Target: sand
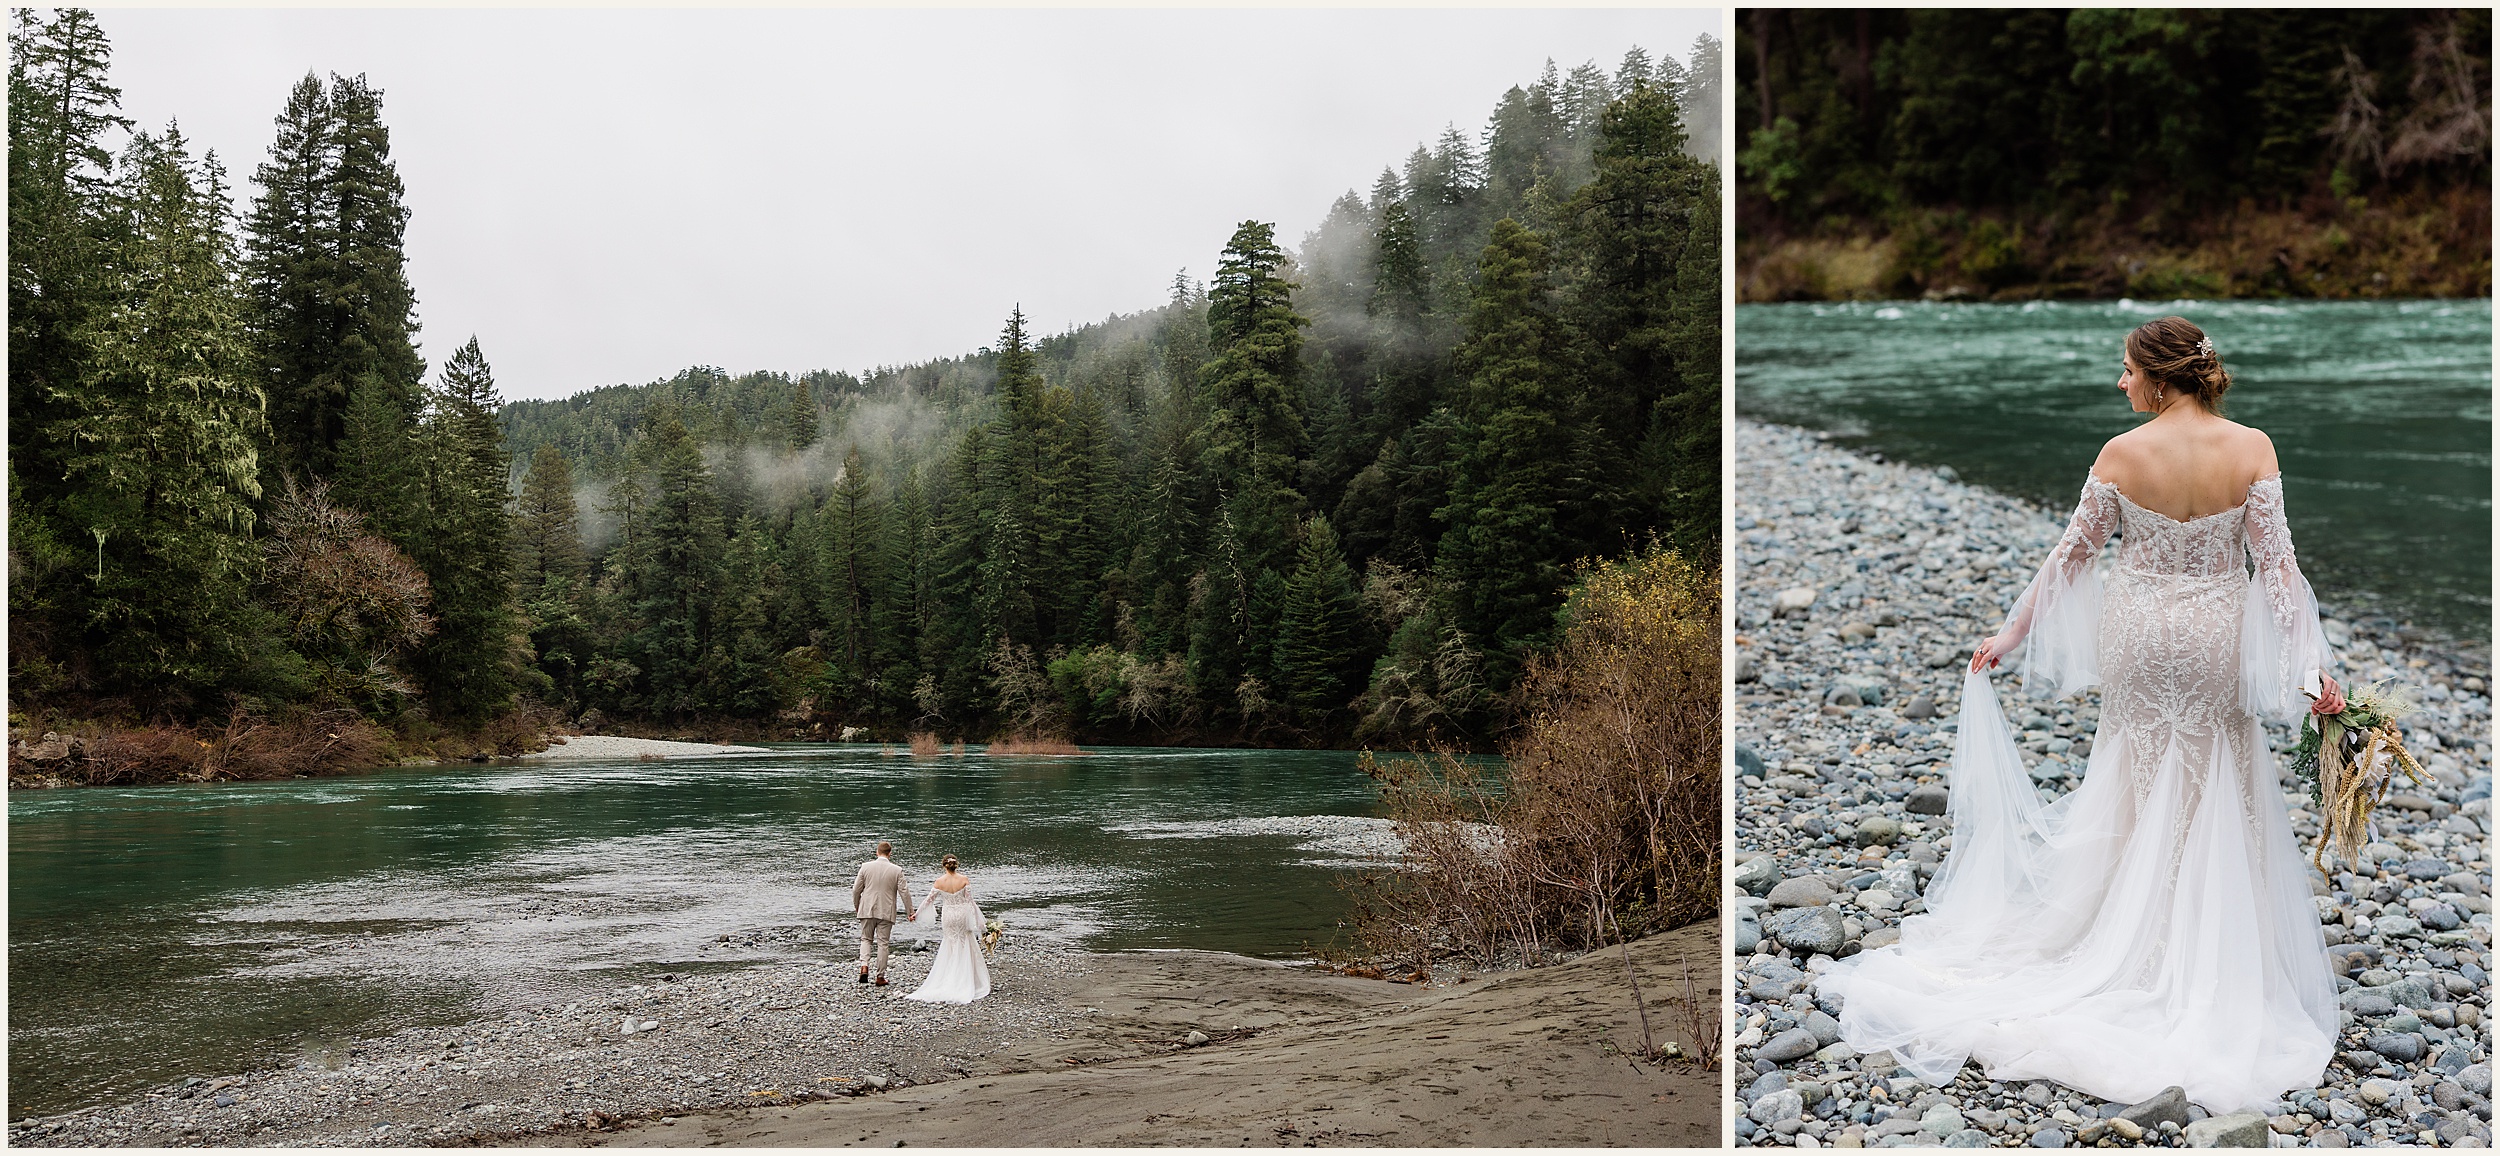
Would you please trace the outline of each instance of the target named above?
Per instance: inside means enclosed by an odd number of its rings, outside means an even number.
[[[628,1146],[1499,1145],[1718,1146],[1721,1121],[1719,1073],[1688,1062],[1635,1061],[1639,1032],[1618,949],[1553,967],[1427,987],[1400,986],[1209,952],[1124,953],[1097,957],[1086,989],[1069,996],[1091,1011],[1088,1030],[1074,1037],[1036,1038],[989,1056],[960,1076],[851,1098],[728,1110],[522,1138],[528,1144]],[[1719,939],[1715,922],[1650,937],[1632,946],[1655,1035],[1693,1050],[1692,1033],[1677,1005],[1688,966],[1711,1035],[1717,1035]],[[1211,1036],[1201,1047],[1179,1042],[1193,1028]]]

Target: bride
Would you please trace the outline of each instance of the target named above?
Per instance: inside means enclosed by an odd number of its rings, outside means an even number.
[[[2205,334],[2183,318],[2161,317],[2128,334],[2120,384],[2134,409],[2156,416],[2102,448],[2067,530],[1999,633],[1979,644],[1967,673],[1952,776],[1953,849],[1927,891],[1927,914],[1904,921],[1900,943],[1840,961],[1821,986],[1843,1000],[1842,1037],[1861,1053],[1887,1048],[1920,1080],[1943,1086],[1972,1058],[1995,1080],[2052,1080],[2109,1101],[2140,1102],[2175,1084],[2213,1114],[2265,1109],[2288,1088],[2315,1086],[2332,1054],[2339,1016],[2310,885],[2259,719],[2343,709],[2311,589],[2294,562],[2275,451],[2266,435],[2220,416],[2230,379]],[[2083,785],[2052,804],[2040,804],[1986,674],[2020,646],[2024,685],[2065,695],[2099,684],[2103,708]],[[2121,538],[2105,586],[2093,563],[2114,532]],[[2298,689],[2313,671],[2323,679],[2314,705]]]
[[[927,1002],[972,1003],[987,995],[991,984],[979,941],[986,925],[981,911],[971,895],[969,878],[958,871],[958,859],[950,854],[942,858],[943,875],[936,880],[921,909],[937,904],[942,938],[937,960],[925,980],[905,998]]]

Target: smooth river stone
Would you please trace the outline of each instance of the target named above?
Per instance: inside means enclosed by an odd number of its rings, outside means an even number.
[[[1804,1058],[1816,1052],[1820,1046],[1811,1032],[1803,1028],[1793,1028],[1765,1042],[1755,1050],[1756,1056],[1777,1063],[1785,1063]],[[1796,1093],[1780,1093],[1792,1097]]]
[[[1830,885],[1818,877],[1803,876],[1780,882],[1769,890],[1767,897],[1772,909],[1819,907],[1829,904],[1837,895]]]
[[[1746,894],[1758,897],[1767,895],[1780,881],[1780,869],[1775,857],[1766,854],[1738,866],[1731,874],[1731,883]]]
[[[1830,906],[1818,906],[1792,909],[1772,916],[1764,922],[1764,932],[1795,953],[1837,955],[1847,943],[1845,917]]]

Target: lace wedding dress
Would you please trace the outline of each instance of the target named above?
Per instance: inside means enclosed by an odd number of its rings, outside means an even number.
[[[1953,848],[1926,892],[1926,914],[1902,922],[1900,943],[1839,961],[1820,987],[1843,1000],[1842,1039],[1861,1052],[1889,1049],[1909,1073],[1941,1086],[1972,1058],[1995,1080],[2052,1080],[2108,1100],[2139,1102],[2174,1084],[2213,1113],[2264,1108],[2289,1088],[2315,1086],[2331,1056],[2339,1015],[2303,857],[2257,716],[2294,717],[2308,706],[2298,686],[2309,669],[2333,669],[2310,588],[2294,561],[2278,474],[2255,483],[2240,507],[2183,522],[2142,508],[2093,475],[2066,532],[2006,623],[2012,639],[2027,641],[2019,667],[2028,687],[2069,694],[2100,684],[2101,718],[2082,785],[2043,806],[1985,674],[1966,677],[1952,773]],[[2122,540],[2106,584],[2094,565],[2113,530]]]
[[[979,941],[985,929],[985,918],[971,894],[970,883],[952,894],[933,887],[922,906],[936,905],[941,936],[939,954],[927,978],[905,998],[927,1002],[970,1003],[987,996],[990,986],[989,974]]]

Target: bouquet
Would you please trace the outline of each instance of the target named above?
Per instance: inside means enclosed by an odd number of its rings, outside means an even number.
[[[2330,847],[2344,860],[2357,866],[2373,809],[2384,798],[2399,769],[2414,784],[2428,783],[2429,778],[2405,747],[2396,723],[2414,712],[2416,704],[2385,680],[2347,693],[2345,710],[2333,715],[2311,714],[2304,719],[2300,744],[2293,750],[2290,762],[2322,815],[2322,826],[2312,863],[2325,873],[2324,856]],[[2312,670],[2301,689],[2313,702],[2323,695],[2321,674]]]

